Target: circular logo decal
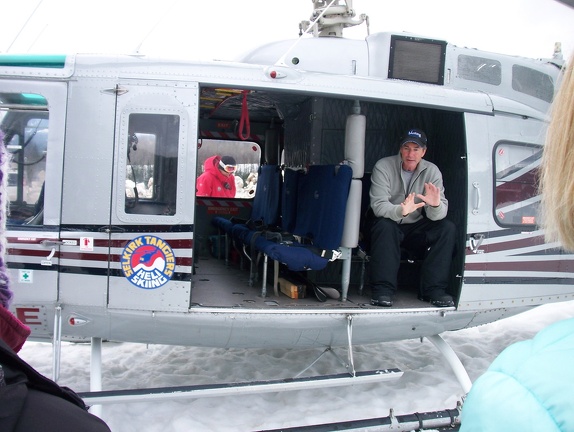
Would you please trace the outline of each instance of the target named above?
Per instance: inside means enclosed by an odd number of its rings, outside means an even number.
[[[166,284],[172,278],[175,268],[175,257],[171,248],[167,242],[155,236],[149,235],[143,235],[130,241],[124,249],[121,258],[121,264],[122,270],[126,278],[134,285],[139,288],[146,289],[156,289]]]

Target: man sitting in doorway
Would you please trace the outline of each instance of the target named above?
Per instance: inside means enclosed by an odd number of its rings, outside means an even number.
[[[381,159],[376,164],[371,175],[370,204],[374,217],[371,228],[371,263],[372,305],[388,307],[392,306],[395,293],[397,289],[397,279],[401,256],[401,246],[407,249],[420,251],[424,250],[424,260],[421,270],[420,299],[438,307],[454,306],[453,297],[446,292],[455,245],[455,225],[445,218],[448,210],[448,202],[444,194],[442,174],[436,165],[423,159],[427,148],[427,139],[425,133],[418,129],[410,129],[401,141],[399,154]]]

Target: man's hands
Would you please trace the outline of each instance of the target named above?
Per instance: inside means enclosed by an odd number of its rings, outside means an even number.
[[[407,196],[404,202],[400,204],[402,208],[402,214],[404,218],[410,213],[417,209],[428,205],[433,207],[437,207],[440,203],[440,190],[434,184],[430,183],[425,183],[425,190],[424,195],[412,193]],[[415,197],[423,201],[415,203]]]
[[[431,183],[425,183],[425,190],[424,195],[419,194],[415,195],[429,206],[436,207],[440,205],[440,191],[438,187]]]
[[[425,202],[414,203],[415,195],[415,193],[411,193],[406,197],[405,201],[404,201],[400,204],[402,208],[402,216],[405,217],[412,212],[417,209],[424,206]]]

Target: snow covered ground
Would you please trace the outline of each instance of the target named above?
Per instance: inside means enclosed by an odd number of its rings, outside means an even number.
[[[397,381],[313,390],[292,391],[243,396],[194,399],[156,403],[137,403],[103,406],[102,417],[114,432],[252,431],[387,416],[391,407],[396,415],[453,408],[463,395],[462,389],[434,346],[428,341],[411,340],[391,343],[355,347],[354,358],[356,370],[399,367],[405,374]],[[279,379],[295,376],[315,360],[321,350],[292,351],[277,349],[268,350],[216,349],[106,342],[103,347],[103,390]],[[556,321],[574,317],[574,301],[543,306],[517,316],[484,326],[445,334],[444,338],[455,350],[473,380],[480,376],[499,353],[510,344],[533,337],[538,331]],[[89,391],[90,345],[64,343],[60,383],[80,392]],[[44,374],[51,377],[51,344],[27,342],[19,355]],[[345,372],[334,355],[325,355],[305,375]],[[346,349],[336,349],[341,358],[347,358]]]

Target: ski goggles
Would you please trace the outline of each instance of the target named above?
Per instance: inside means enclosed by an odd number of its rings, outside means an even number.
[[[220,161],[219,164],[222,169],[226,172],[229,173],[233,173],[236,171],[237,167],[234,165],[228,165],[223,163],[223,161]]]

